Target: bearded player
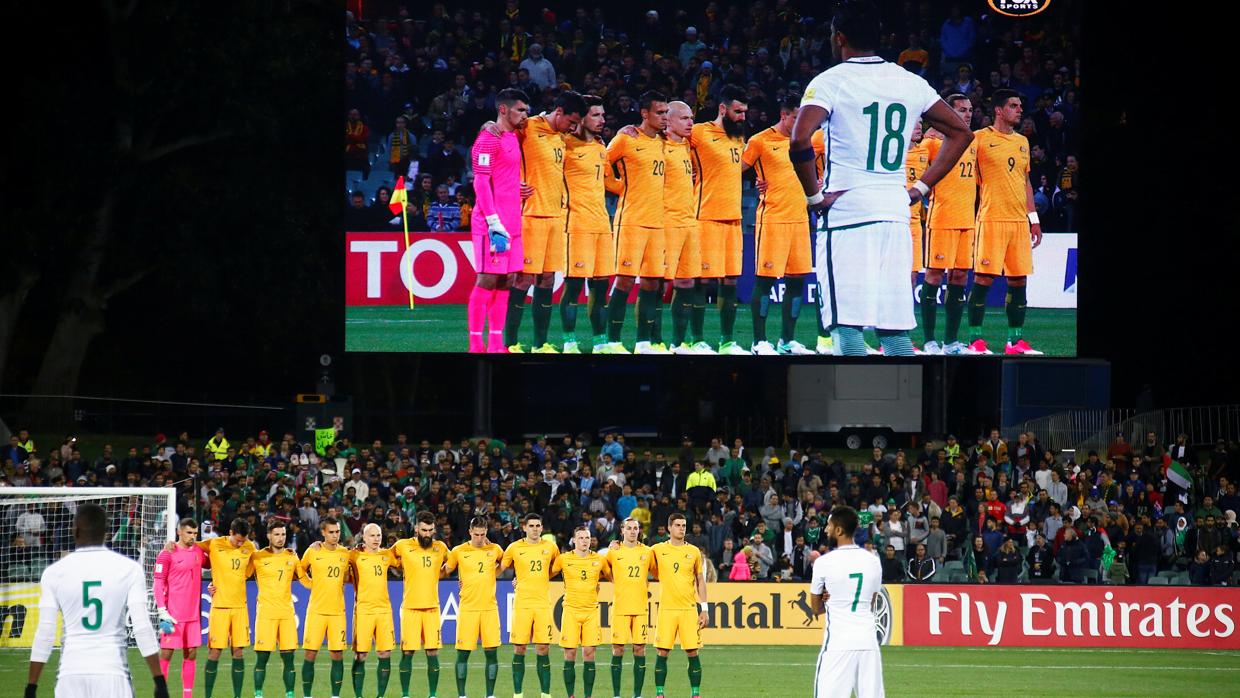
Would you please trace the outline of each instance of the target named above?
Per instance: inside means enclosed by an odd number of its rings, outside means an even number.
[[[424,510],[417,513],[413,538],[399,540],[391,549],[404,578],[402,603],[400,611],[402,656],[399,671],[403,698],[409,698],[413,656],[419,648],[426,653],[429,696],[436,697],[440,671],[439,651],[442,646],[438,586],[449,551],[445,543],[434,539],[436,529],[434,513]]]
[[[293,698],[297,674],[294,667],[294,653],[298,644],[297,620],[290,586],[296,578],[309,589],[307,578],[297,555],[286,547],[287,537],[287,521],[271,517],[267,527],[269,546],[255,552],[250,563],[258,588],[254,646],[256,655],[254,674],[255,698],[262,698],[267,666],[272,651],[279,651],[282,659],[285,698]]]

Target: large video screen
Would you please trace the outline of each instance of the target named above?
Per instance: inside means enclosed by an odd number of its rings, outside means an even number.
[[[538,12],[512,2],[481,12],[379,2],[350,4],[345,52],[345,335],[347,351],[766,356],[829,355],[1075,356],[1078,241],[1081,195],[1080,2],[1016,3],[977,1],[956,12],[947,4],[878,3],[880,26],[852,16],[860,40],[832,30],[831,15],[690,2],[675,11],[551,4]],[[825,191],[825,201],[811,204],[806,191]],[[911,192],[907,213],[898,204],[901,190]]]

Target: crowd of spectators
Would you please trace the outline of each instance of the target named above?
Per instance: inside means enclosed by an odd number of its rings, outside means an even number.
[[[962,581],[986,583],[1057,582],[1232,584],[1237,550],[1237,445],[1221,443],[1203,460],[1182,441],[1163,447],[1152,434],[1135,447],[1118,438],[1106,454],[1091,453],[1079,463],[1059,459],[1028,432],[1007,443],[994,431],[966,446],[950,435],[913,451],[874,449],[869,461],[845,463],[838,455],[812,448],[782,452],[713,437],[703,450],[687,436],[678,448],[633,447],[622,434],[606,434],[600,444],[589,444],[586,436],[506,441],[496,438],[412,442],[407,436],[356,443],[344,435],[320,453],[288,432],[275,439],[266,431],[231,442],[222,429],[204,442],[185,433],[117,451],[105,444],[98,453],[83,454],[71,438],[58,447],[40,448],[21,430],[0,453],[3,486],[176,486],[179,515],[199,517],[204,538],[225,532],[234,517],[249,519],[257,545],[266,545],[263,524],[273,517],[288,521],[289,548],[300,551],[319,537],[319,522],[330,515],[339,519],[346,544],[370,521],[382,525],[385,545],[410,535],[413,516],[424,509],[435,513],[440,537],[451,546],[467,540],[467,522],[476,514],[490,517],[490,540],[504,546],[522,536],[519,519],[528,512],[541,513],[547,533],[566,549],[575,526],[589,526],[596,550],[617,539],[624,518],[638,519],[647,544],[666,540],[668,515],[678,511],[688,516],[689,540],[706,552],[710,580],[806,580],[815,556],[827,550],[826,516],[835,504],[853,505],[863,517],[856,541],[882,558],[885,582]],[[35,504],[4,507],[0,533],[14,560],[43,545],[69,546],[67,531],[47,526],[56,505]],[[1186,490],[1167,476],[1173,455],[1195,478]]]
[[[367,4],[367,17],[347,15],[345,57],[346,170],[359,173],[361,180],[350,180],[349,229],[399,230],[401,223],[387,208],[390,180],[405,175],[410,186],[410,229],[441,231],[467,229],[473,197],[466,155],[480,126],[495,116],[494,94],[512,86],[530,94],[532,114],[549,105],[560,91],[569,89],[602,97],[607,115],[604,141],[623,125],[638,123],[637,96],[652,88],[691,104],[699,121],[714,119],[719,91],[727,83],[742,87],[750,97],[747,129],[752,134],[775,123],[780,98],[799,95],[811,79],[831,65],[829,4],[812,15],[787,0],[747,3],[691,2],[669,10],[552,4],[535,12],[513,0],[500,12],[479,12],[433,4],[415,16],[405,5]],[[988,98],[997,88],[1015,88],[1025,99],[1025,118],[1019,130],[1031,141],[1031,182],[1044,230],[1073,231],[1080,187],[1079,134],[1081,128],[1079,26],[1072,8],[1017,21],[991,13],[963,14],[960,5],[912,1],[888,4],[880,55],[924,77],[944,95],[961,92],[974,101],[973,129],[989,125]],[[368,195],[363,185],[378,170],[385,185]]]

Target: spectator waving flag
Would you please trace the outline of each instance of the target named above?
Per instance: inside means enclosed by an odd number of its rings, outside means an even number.
[[[389,207],[393,213],[401,217],[404,231],[405,249],[407,254],[410,245],[406,207],[408,196],[404,176],[399,176],[396,181],[389,203]],[[414,309],[414,297],[411,282],[408,286],[410,310]],[[409,280],[412,282],[413,276],[412,258],[406,254],[409,259]]]
[[[1191,476],[1186,467],[1176,460],[1172,460],[1167,469],[1167,478],[1182,489],[1189,490],[1192,482]]]

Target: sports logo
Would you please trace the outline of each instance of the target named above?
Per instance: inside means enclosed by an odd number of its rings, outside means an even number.
[[[1049,7],[1051,0],[987,0],[990,7],[1004,16],[1020,18],[1032,16],[1040,13]]]
[[[880,645],[889,645],[894,623],[894,617],[891,599],[888,591],[885,587],[874,597],[873,606],[873,611],[875,619],[875,628],[878,640]]]

